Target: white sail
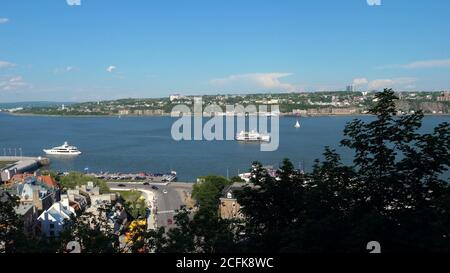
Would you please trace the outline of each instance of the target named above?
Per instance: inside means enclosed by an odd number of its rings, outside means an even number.
[[[299,121],[297,120],[295,125],[293,126],[296,128],[300,128],[301,127]]]

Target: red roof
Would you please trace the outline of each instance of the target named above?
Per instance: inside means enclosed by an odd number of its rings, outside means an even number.
[[[49,175],[47,175],[43,176],[45,175],[39,177],[39,179],[40,181],[50,187],[59,187],[59,185],[54,178]]]

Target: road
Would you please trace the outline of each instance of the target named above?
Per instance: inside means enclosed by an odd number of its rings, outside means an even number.
[[[183,196],[183,192],[190,193],[192,191],[192,187],[193,183],[169,182],[171,183],[151,183],[148,185],[144,185],[141,183],[117,182],[107,182],[107,185],[111,188],[117,188],[133,190],[133,189],[137,190],[154,191],[156,198],[157,220],[157,226],[160,227],[160,226],[169,227],[174,225],[173,217],[175,213],[175,210],[179,209],[181,206],[186,205]],[[158,189],[152,189],[152,186],[156,186]],[[123,187],[119,187],[119,184],[123,184]],[[166,193],[163,193],[165,189]]]

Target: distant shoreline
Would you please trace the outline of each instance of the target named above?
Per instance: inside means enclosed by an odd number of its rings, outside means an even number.
[[[24,113],[20,113],[0,112],[5,114],[13,116],[44,117],[56,117],[60,118],[61,117],[74,118],[78,117],[83,118],[92,118],[96,117],[103,118],[103,117],[108,118],[121,118],[134,117],[132,118],[141,117],[171,117],[171,114],[155,115],[113,115],[109,114],[101,115],[56,115],[42,114]],[[281,113],[278,117],[295,117],[299,118],[312,117],[347,117],[370,116],[375,116],[371,114],[364,114],[360,113],[356,114],[341,114],[343,115],[335,114],[323,114],[309,115],[305,115],[285,114]],[[423,116],[437,116],[435,117],[444,116],[450,116],[450,113],[432,114],[427,113]],[[231,117],[229,116],[220,116],[223,117]],[[236,115],[232,116],[236,118]]]

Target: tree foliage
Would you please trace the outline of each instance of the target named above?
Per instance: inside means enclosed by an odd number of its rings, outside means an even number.
[[[200,208],[203,208],[204,210],[217,211],[218,207],[218,200],[224,187],[230,184],[230,181],[224,177],[220,176],[215,176],[209,175],[211,176],[205,176],[200,178],[202,182],[195,184],[192,191],[192,196],[197,202]]]

